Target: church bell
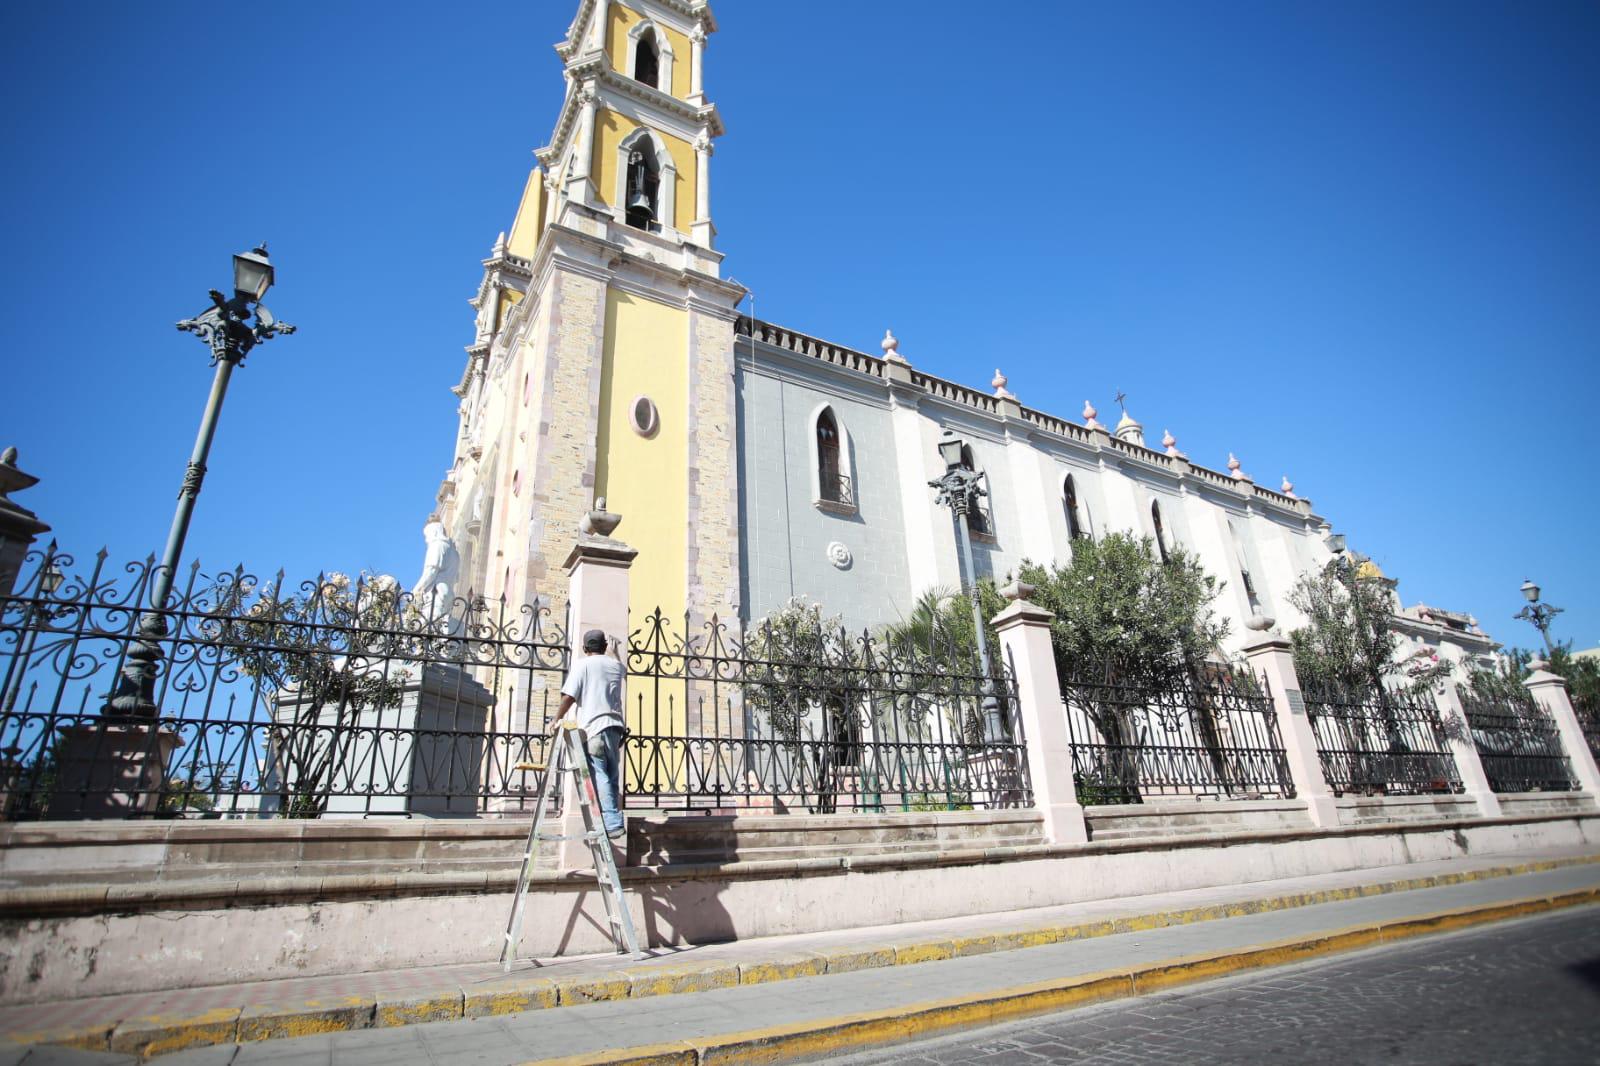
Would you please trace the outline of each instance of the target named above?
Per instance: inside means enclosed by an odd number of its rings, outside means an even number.
[[[629,158],[629,172],[627,210],[631,216],[643,216],[646,220],[653,221],[655,217],[653,204],[647,185],[648,176],[643,155],[638,152],[632,152]]]

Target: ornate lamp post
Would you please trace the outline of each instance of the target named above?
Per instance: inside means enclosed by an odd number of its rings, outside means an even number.
[[[989,743],[1005,741],[1006,731],[1000,717],[998,701],[993,691],[993,672],[977,590],[977,580],[972,556],[967,517],[985,493],[981,475],[965,467],[962,461],[963,440],[947,429],[936,447],[947,468],[944,475],[929,482],[929,486],[938,490],[937,503],[950,507],[953,513],[963,569],[963,579],[971,578],[971,598],[977,645],[983,677],[981,681],[984,740]]]
[[[276,278],[264,244],[250,252],[233,255],[235,296],[229,299],[216,289],[208,292],[213,306],[193,318],[177,322],[178,330],[193,333],[209,346],[216,371],[193,451],[178,495],[178,503],[162,558],[153,575],[149,610],[139,621],[139,640],[129,648],[119,680],[102,713],[111,716],[154,717],[156,710],[153,696],[157,662],[161,655],[159,639],[168,632],[164,615],[194,508],[206,471],[206,463],[231,375],[257,343],[295,331],[295,326],[279,322],[260,301]]]
[[[1540,602],[1541,587],[1529,580],[1525,580],[1520,589],[1529,603],[1513,617],[1531,622],[1540,632],[1546,646],[1547,654],[1554,656],[1554,647],[1548,632],[1549,626],[1555,615],[1562,613],[1564,609]]]

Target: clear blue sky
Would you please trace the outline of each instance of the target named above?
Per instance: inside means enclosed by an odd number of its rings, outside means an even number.
[[[976,385],[1003,366],[1024,403],[1074,418],[1087,397],[1107,416],[1120,387],[1153,438],[1169,426],[1194,460],[1220,468],[1231,450],[1266,485],[1284,476],[1401,583],[1402,597],[1475,613],[1500,640],[1527,645],[1536,634],[1511,619],[1526,575],[1566,610],[1555,630],[1581,647],[1600,644],[1600,571],[1595,564],[1595,413],[1600,391],[1600,6],[1588,2],[959,4],[720,0],[706,83],[731,131],[717,146],[714,205],[728,272],[755,290],[761,316],[870,351],[889,325],[919,368]],[[0,11],[5,285],[0,289],[3,437],[44,484],[20,497],[84,556],[106,543],[118,559],[159,550],[210,378],[201,343],[172,329],[229,280],[229,255],[267,239],[281,278],[268,303],[303,332],[259,348],[235,378],[190,543],[207,567],[376,569],[413,581],[421,556],[420,526],[451,455],[455,398],[481,260],[510,213],[562,95],[555,43],[576,0],[466,9],[429,4],[114,4],[8,4]]]

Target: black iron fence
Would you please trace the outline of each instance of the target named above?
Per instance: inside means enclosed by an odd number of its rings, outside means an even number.
[[[0,815],[10,819],[159,816],[264,817],[471,815],[522,804],[532,776],[512,768],[522,761],[542,762],[568,653],[564,628],[541,606],[514,608],[464,597],[445,604],[416,603],[389,579],[327,574],[293,587],[280,575],[263,583],[239,569],[209,576],[193,565],[163,610],[147,609],[153,560],[114,568],[102,551],[82,573],[68,555],[33,553],[13,595],[0,599]]]
[[[822,627],[802,613],[755,626],[741,637],[715,618],[696,628],[654,612],[631,638],[627,656],[630,735],[624,744],[628,803],[652,808],[795,812],[948,810],[1031,806],[1032,799],[1013,683],[1005,670],[988,679],[975,669],[962,669],[949,649],[923,649]],[[984,696],[993,695],[1010,727],[1006,738],[988,743],[981,732]]]
[[[1492,791],[1503,793],[1538,791],[1571,791],[1579,786],[1562,744],[1557,725],[1537,704],[1530,693],[1480,693],[1464,687],[1458,689],[1471,733]]]
[[[1062,683],[1077,795],[1084,805],[1141,803],[1164,797],[1209,795],[1224,798],[1294,797],[1294,789],[1274,709],[1264,683],[1246,670],[1208,667],[1180,673],[1162,685],[1136,685],[1115,682],[1109,670],[1097,667]]]
[[[1335,684],[1306,684],[1303,689],[1307,713],[1315,735],[1320,762],[1326,780],[1336,795],[1400,795],[1460,793],[1463,787],[1437,705],[1429,694],[1387,689],[1353,689]]]

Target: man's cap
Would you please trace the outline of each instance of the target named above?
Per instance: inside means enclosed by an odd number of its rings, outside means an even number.
[[[600,629],[591,629],[585,632],[583,639],[583,647],[585,651],[604,651],[607,646],[607,638],[605,632]]]

